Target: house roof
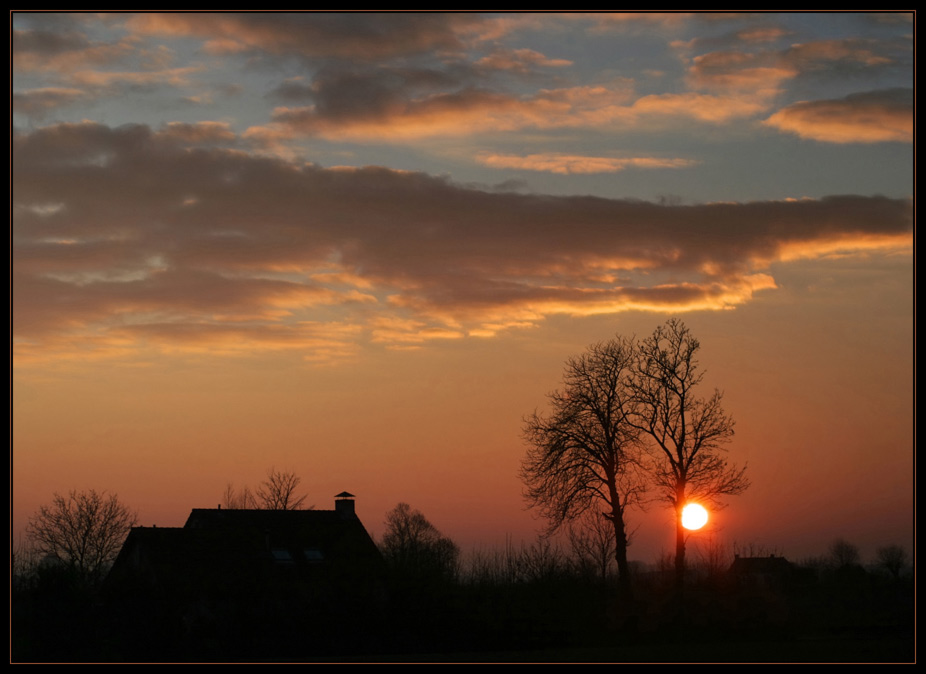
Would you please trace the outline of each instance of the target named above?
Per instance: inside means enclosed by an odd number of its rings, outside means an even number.
[[[733,563],[730,568],[731,572],[741,574],[783,574],[789,572],[792,568],[792,564],[784,557],[774,555],[770,555],[766,557],[744,557],[736,556]]]
[[[295,548],[310,548],[320,550],[327,559],[375,555],[379,554],[374,542],[358,518],[352,513],[345,513],[335,510],[268,510],[234,509],[193,509],[187,520],[184,530],[213,532],[215,538],[232,540],[241,537],[257,541],[266,549]]]
[[[297,568],[305,572],[346,575],[380,569],[382,558],[373,540],[352,510],[292,510],[288,511],[217,509],[193,509],[183,528],[136,527],[131,530],[109,575],[113,582],[143,582],[154,586],[199,587],[231,579],[253,579],[279,568]]]

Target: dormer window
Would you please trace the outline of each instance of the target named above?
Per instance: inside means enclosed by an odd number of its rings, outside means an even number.
[[[322,552],[319,548],[314,547],[304,548],[304,555],[307,562],[312,563],[319,563],[324,561],[324,556]]]
[[[272,556],[275,563],[281,565],[292,565],[296,563],[289,550],[282,548],[273,548],[271,551]]]

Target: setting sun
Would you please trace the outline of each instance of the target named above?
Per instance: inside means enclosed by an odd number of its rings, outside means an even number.
[[[704,507],[696,503],[689,503],[683,508],[682,515],[682,525],[689,530],[699,530],[708,522],[708,512]]]

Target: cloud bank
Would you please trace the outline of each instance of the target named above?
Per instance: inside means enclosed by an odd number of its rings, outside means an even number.
[[[420,173],[377,168],[333,169],[247,154],[234,146],[239,140],[222,124],[109,127],[89,122],[55,125],[13,136],[13,330],[18,358],[107,356],[144,348],[222,353],[292,350],[314,360],[348,354],[364,341],[398,347],[420,344],[428,340],[491,335],[508,328],[532,325],[555,313],[579,316],[637,309],[663,311],[733,308],[776,286],[771,264],[797,258],[911,248],[911,205],[906,200],[842,195],[818,200],[676,205],[587,197],[559,197],[484,191]]]

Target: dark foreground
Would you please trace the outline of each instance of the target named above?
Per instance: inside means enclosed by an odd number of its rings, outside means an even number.
[[[831,638],[810,639],[721,641],[667,644],[649,643],[608,647],[474,653],[444,653],[395,655],[358,658],[348,656],[335,661],[370,663],[380,662],[443,663],[914,663],[916,659],[915,639],[911,637],[859,638]],[[320,658],[319,662],[333,661]]]
[[[249,587],[213,588],[209,594],[192,597],[122,591],[108,594],[61,574],[14,583],[11,612],[11,662],[416,662],[523,663],[566,662],[589,663],[912,663],[916,661],[915,585],[913,577],[893,578],[858,570],[850,574],[801,574],[783,583],[741,583],[723,577],[691,583],[680,603],[671,588],[657,579],[639,583],[633,604],[617,602],[614,584],[575,576],[540,577],[528,582],[448,581],[439,583],[391,582],[372,595],[303,595],[288,586],[275,594]]]

